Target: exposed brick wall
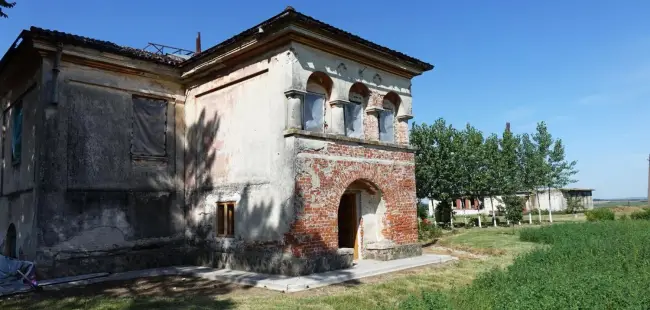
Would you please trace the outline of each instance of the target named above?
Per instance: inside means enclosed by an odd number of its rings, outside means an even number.
[[[371,140],[375,141],[379,140],[379,131],[378,118],[377,113],[371,112],[365,115],[363,119],[364,138],[367,140]]]
[[[299,156],[297,163],[298,173],[296,181],[296,219],[290,230],[285,236],[285,244],[290,247],[293,254],[297,256],[308,256],[338,249],[338,207],[342,194],[351,183],[360,179],[370,181],[380,189],[386,206],[386,210],[382,232],[384,236],[398,244],[417,243],[417,234],[416,203],[413,153],[407,152],[382,150],[369,147],[329,143],[326,148],[316,151],[312,150],[304,153],[317,154],[321,156]],[[339,157],[341,156],[353,157],[354,161]],[[390,162],[379,162],[375,159],[390,160]],[[369,160],[359,162],[359,157]],[[337,158],[327,158],[333,155]]]
[[[406,121],[397,121],[396,119],[395,130],[395,141],[397,144],[404,145],[408,145],[409,143],[409,139],[408,135],[409,131],[408,126],[408,122]]]
[[[342,156],[359,158],[372,159],[389,160],[414,163],[414,154],[413,152],[385,150],[383,149],[335,143],[330,143],[327,147],[321,150],[304,150],[302,153],[337,156]]]

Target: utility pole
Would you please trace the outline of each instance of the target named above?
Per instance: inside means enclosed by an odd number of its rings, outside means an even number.
[[[649,165],[648,168],[648,183],[647,194],[647,198],[648,202],[647,202],[650,206],[650,154],[647,160],[648,160]]]

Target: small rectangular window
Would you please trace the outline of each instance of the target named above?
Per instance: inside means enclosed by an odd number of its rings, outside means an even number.
[[[234,237],[234,220],[235,214],[234,207],[234,203],[219,203],[217,207],[217,217],[216,215],[217,223],[217,235],[223,237]]]
[[[14,107],[12,113],[12,142],[11,146],[12,158],[12,163],[16,164],[20,163],[22,150],[22,141],[23,115],[22,102],[18,102]]]
[[[379,115],[379,135],[380,141],[390,142],[394,142],[394,115],[392,110],[382,110]]]
[[[322,132],[323,128],[324,108],[325,96],[323,95],[311,93],[306,93],[303,110],[303,130]]]
[[[166,134],[167,112],[167,101],[159,99],[155,99],[133,96],[133,109],[134,115],[131,151],[133,155],[146,156],[166,156]]]
[[[351,102],[345,105],[344,116],[345,121],[346,135],[350,137],[359,138],[363,137],[363,131],[362,127],[363,121],[362,117],[363,117],[362,113],[363,111],[362,104],[355,102]]]

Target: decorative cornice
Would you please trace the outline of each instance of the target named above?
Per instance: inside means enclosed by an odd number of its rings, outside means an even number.
[[[306,91],[292,88],[287,90],[284,93],[287,98],[290,98],[298,96],[304,96],[306,93]]]
[[[342,106],[350,103],[350,101],[340,99],[336,99],[329,102],[330,106]]]
[[[378,107],[374,106],[370,106],[365,109],[365,112],[371,114],[375,114],[385,110],[385,109]]]
[[[411,115],[405,114],[403,115],[397,115],[396,118],[399,122],[400,121],[409,120],[413,118],[413,116]]]
[[[408,152],[412,153],[416,151],[416,148],[409,145],[403,145],[379,141],[354,138],[342,135],[308,131],[297,129],[288,129],[284,131],[284,137],[289,137],[293,136],[303,138],[316,139],[336,142],[345,143],[353,143],[368,147],[382,148],[395,151]]]

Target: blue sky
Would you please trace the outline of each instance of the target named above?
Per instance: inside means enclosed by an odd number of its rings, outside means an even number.
[[[0,50],[6,51],[21,30],[33,25],[111,41],[124,45],[143,48],[149,41],[193,49],[196,31],[201,31],[204,49],[276,14],[289,5],[304,13],[373,41],[434,64],[437,68],[414,80],[413,87],[415,121],[431,123],[440,116],[459,127],[469,122],[486,133],[501,132],[506,121],[510,121],[515,132],[533,132],[536,121],[545,120],[553,135],[564,140],[568,158],[578,160],[578,186],[596,188],[595,198],[646,196],[650,124],[650,17],[650,1],[599,1],[595,0],[547,1],[260,1],[153,1],[149,0],[113,1],[41,1],[15,0],[18,6],[7,11],[9,19],[0,20]]]

